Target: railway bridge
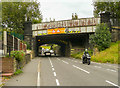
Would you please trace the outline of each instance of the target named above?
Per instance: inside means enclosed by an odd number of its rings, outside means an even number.
[[[60,46],[61,48],[60,47],[60,52],[61,56],[70,56],[71,52],[71,49],[78,50],[85,49],[83,48],[88,48],[89,46],[89,35],[94,33],[96,28],[96,25],[100,23],[100,18],[95,18],[91,17],[93,18],[82,18],[75,20],[66,20],[58,21],[44,22],[36,24],[31,24],[30,22],[26,22],[25,25],[25,35],[26,33],[25,37],[26,41],[34,41],[32,42],[33,50],[35,51],[36,57],[39,53],[39,46],[43,45],[44,44],[56,44]],[[31,31],[28,29],[32,28],[32,30]],[[30,36],[32,37],[27,37]],[[31,32],[31,36],[30,34]]]

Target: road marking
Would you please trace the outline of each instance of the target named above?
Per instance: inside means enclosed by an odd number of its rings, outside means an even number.
[[[56,69],[52,68],[53,71]]]
[[[54,76],[56,76],[56,72],[53,72]]]
[[[119,86],[107,80],[106,81],[106,82],[114,86],[120,87]]]
[[[106,69],[113,72],[115,72],[117,71],[110,69]]]
[[[60,86],[59,80],[57,78],[56,81],[57,86]]]
[[[120,68],[118,66],[114,66],[105,64],[104,65],[116,68]]]
[[[56,58],[59,60],[61,59]]]
[[[62,60],[64,63],[69,64],[69,63],[63,60]]]
[[[37,86],[40,86],[40,62],[39,60],[38,67],[38,71],[37,82]]]
[[[76,62],[77,64],[77,61],[73,61]]]
[[[85,72],[89,74],[90,72],[87,71],[74,65],[72,66],[74,67]]]
[[[50,63],[52,68],[53,68],[53,65],[50,59],[49,57],[49,59]]]
[[[91,62],[97,64],[102,64],[110,67],[119,68],[119,67],[106,64],[101,63]]]
[[[94,66],[94,67],[98,68],[102,68],[99,66]]]

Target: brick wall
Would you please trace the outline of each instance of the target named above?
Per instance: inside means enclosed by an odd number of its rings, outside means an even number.
[[[2,73],[14,73],[18,67],[19,70],[19,67],[24,67],[26,63],[27,65],[28,61],[29,63],[31,59],[30,58],[30,54],[26,54],[25,57],[21,63],[19,63],[14,59],[12,58],[2,57],[2,59],[0,59],[0,64],[2,64]],[[1,68],[0,70],[1,72]],[[0,67],[1,67],[1,66],[0,65]]]
[[[11,58],[2,57],[2,72],[5,73],[13,73],[14,71],[14,60],[15,59]]]

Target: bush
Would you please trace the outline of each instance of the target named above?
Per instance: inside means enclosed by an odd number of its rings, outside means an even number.
[[[20,69],[17,69],[15,73],[14,71],[14,75],[17,75],[24,72]]]
[[[81,57],[82,57],[84,52],[79,52],[77,53],[73,54],[70,56],[77,59],[81,59]]]
[[[96,26],[95,34],[91,35],[90,36],[90,43],[92,44],[99,49],[99,51],[105,50],[105,49],[110,47],[111,39],[111,34],[109,30],[109,29],[106,24],[103,23]]]
[[[15,59],[19,62],[20,62],[24,59],[25,55],[26,54],[22,51],[11,51],[11,57],[15,57]]]

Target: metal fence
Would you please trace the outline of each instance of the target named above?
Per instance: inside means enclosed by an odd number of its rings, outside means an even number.
[[[27,46],[27,45],[22,42],[23,38],[23,36],[20,36],[20,35],[15,33],[11,33],[4,31],[3,36],[2,49],[2,56],[4,56],[8,54],[9,54],[9,56],[11,51],[15,51],[18,50],[16,51],[22,50],[26,52]],[[19,37],[21,38],[19,40],[18,36]],[[16,36],[17,36],[17,37],[16,38]]]

